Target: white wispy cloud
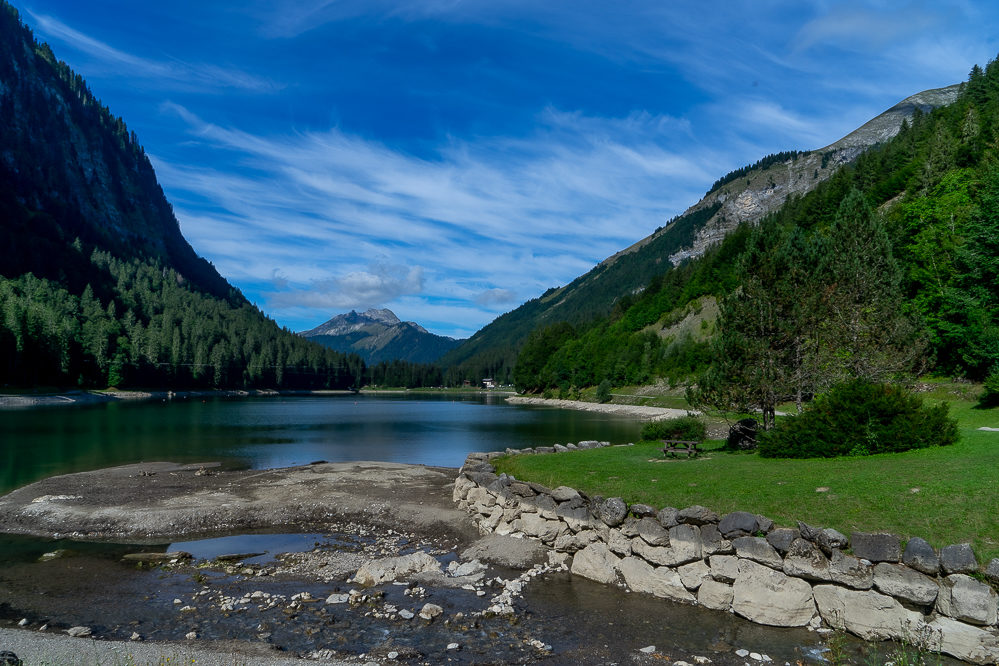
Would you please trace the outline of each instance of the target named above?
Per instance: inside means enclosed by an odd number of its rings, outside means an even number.
[[[192,137],[218,153],[228,168],[182,166],[153,158],[158,175],[171,194],[186,236],[228,276],[257,285],[269,311],[281,316],[313,306],[317,324],[333,310],[374,307],[406,302],[443,303],[467,319],[457,327],[474,330],[514,304],[584,273],[597,262],[650,233],[666,219],[691,204],[715,177],[722,158],[698,147],[693,158],[688,122],[644,113],[605,119],[550,108],[540,111],[536,130],[526,137],[479,137],[473,142],[451,138],[429,156],[417,156],[338,130],[262,136],[204,121],[181,106],[169,104],[163,110],[184,120]],[[217,213],[195,212],[194,202]]]
[[[117,74],[170,82],[187,90],[198,89],[210,92],[220,89],[238,89],[265,92],[278,90],[282,86],[234,67],[229,68],[203,63],[187,63],[180,60],[156,60],[142,57],[126,52],[85,34],[48,15],[34,13],[29,10],[29,14],[35,22],[39,31],[48,38],[60,41],[87,54],[114,69]]]

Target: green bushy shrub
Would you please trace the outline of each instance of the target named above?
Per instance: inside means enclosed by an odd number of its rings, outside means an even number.
[[[831,457],[897,452],[920,448],[953,444],[959,439],[956,421],[948,417],[948,405],[925,406],[921,398],[903,387],[858,381],[837,385],[811,402],[799,416],[782,420],[772,429],[759,435],[759,454],[764,457],[798,458]]]
[[[984,408],[990,408],[999,406],[999,367],[994,367],[984,381],[984,388],[983,392],[979,398],[979,407]]]
[[[611,382],[607,379],[603,379],[597,387],[596,392],[596,401],[602,404],[610,402],[612,398],[611,391],[612,387]]]
[[[643,441],[672,440],[703,441],[706,437],[706,425],[696,417],[689,415],[675,418],[648,422],[643,425],[641,432],[641,437]]]

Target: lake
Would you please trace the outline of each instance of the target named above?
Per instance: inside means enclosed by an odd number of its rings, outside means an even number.
[[[318,460],[333,462],[368,460],[459,467],[469,452],[520,448],[593,439],[621,443],[637,440],[640,424],[632,418],[585,411],[509,405],[502,394],[374,394],[214,399],[199,399],[8,410],[0,412],[0,494],[52,475],[145,461],[221,462],[231,467],[266,468],[299,465]]]

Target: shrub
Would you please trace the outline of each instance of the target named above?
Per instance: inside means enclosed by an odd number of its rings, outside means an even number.
[[[759,434],[760,456],[790,458],[831,457],[897,452],[921,448],[954,444],[958,438],[957,422],[949,417],[947,405],[925,406],[921,398],[902,387],[861,381],[854,381],[836,386],[810,403],[800,416],[780,420],[772,430]]]
[[[607,379],[603,379],[596,388],[596,400],[601,404],[610,402],[612,398],[611,393],[611,382]]]
[[[999,366],[993,368],[984,381],[984,391],[979,397],[978,406],[982,408],[990,408],[999,406]]]
[[[689,415],[675,418],[648,422],[643,425],[641,432],[641,438],[646,441],[665,440],[676,440],[703,441],[706,437],[706,425],[696,417]]]

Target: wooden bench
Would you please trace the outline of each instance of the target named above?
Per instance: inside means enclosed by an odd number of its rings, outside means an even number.
[[[697,445],[698,441],[678,440],[661,440],[664,445],[663,452],[665,456],[675,456],[682,454],[689,458],[697,456],[698,452]]]

